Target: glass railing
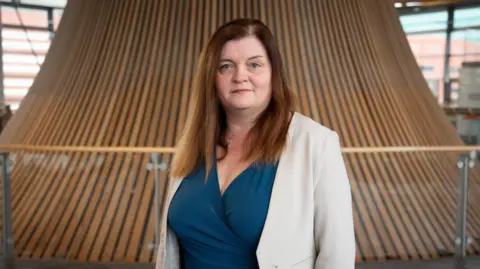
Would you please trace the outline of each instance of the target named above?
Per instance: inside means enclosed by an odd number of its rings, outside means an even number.
[[[2,193],[2,222],[1,229],[3,258],[8,262],[17,259],[51,259],[107,262],[129,262],[150,263],[155,262],[168,181],[168,173],[175,148],[99,147],[57,147],[2,145]],[[342,148],[343,154],[352,189],[353,204],[358,262],[389,260],[433,259],[447,256],[460,258],[480,253],[480,170],[475,153],[480,147],[462,147],[401,147],[379,148]]]

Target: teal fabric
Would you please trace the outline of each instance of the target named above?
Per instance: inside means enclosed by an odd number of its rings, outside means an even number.
[[[216,167],[212,169],[209,178],[205,182],[205,169],[201,168],[190,175],[183,180],[171,202],[168,214],[168,224],[178,237],[181,251],[183,268],[188,269],[251,269],[258,268],[258,263],[256,257],[256,249],[263,229],[267,214],[272,190],[278,164],[262,164],[254,163],[237,176],[221,196]]]

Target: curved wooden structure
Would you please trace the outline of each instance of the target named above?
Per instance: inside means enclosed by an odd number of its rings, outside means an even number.
[[[303,1],[199,0],[130,1],[125,0],[69,1],[56,37],[34,84],[0,139],[0,144],[18,144],[68,146],[174,146],[185,119],[192,77],[200,49],[217,26],[231,19],[246,16],[260,18],[270,26],[279,40],[292,85],[298,95],[300,111],[338,132],[345,147],[463,145],[432,95],[411,52],[391,0],[307,0]],[[14,230],[17,256],[27,258],[64,257],[77,260],[128,261],[155,262],[154,237],[154,196],[153,171],[146,169],[151,155],[144,153],[65,153],[43,152],[36,154],[21,152],[16,155],[12,174]],[[431,259],[453,252],[455,232],[456,188],[458,177],[456,153],[378,153],[348,153],[345,157],[352,183],[359,260],[410,259]],[[474,241],[468,248],[468,254],[478,254],[480,250],[480,182],[477,169],[471,169],[468,234]],[[169,163],[171,155],[160,155],[161,162]],[[166,184],[166,174],[161,172],[161,183]]]

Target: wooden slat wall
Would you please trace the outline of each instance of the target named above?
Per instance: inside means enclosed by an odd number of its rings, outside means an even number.
[[[200,50],[214,30],[225,21],[244,16],[259,18],[269,25],[278,39],[292,85],[299,98],[299,111],[338,132],[345,147],[369,146],[458,145],[462,143],[428,88],[417,65],[390,0],[306,0],[302,1],[268,0],[142,0],[69,1],[55,39],[33,86],[0,138],[0,143],[90,146],[174,146],[185,120],[192,77]],[[15,166],[12,173],[14,228],[17,256],[25,258],[44,258],[61,257],[80,260],[155,262],[155,251],[151,246],[154,241],[154,196],[153,173],[146,169],[150,154],[30,153],[21,152],[15,155]],[[453,252],[455,235],[456,189],[459,173],[456,167],[458,154],[432,153],[377,153],[373,154],[344,154],[352,185],[358,253],[358,261],[394,259],[431,259]],[[478,169],[471,169],[470,183],[468,235],[475,240],[468,248],[468,254],[480,254],[480,179]],[[171,155],[161,155],[161,161],[169,164]],[[161,183],[166,184],[166,174],[161,173]]]

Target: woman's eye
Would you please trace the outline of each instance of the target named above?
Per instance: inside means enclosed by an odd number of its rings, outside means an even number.
[[[251,63],[251,67],[256,68],[260,67],[260,64],[256,63]]]
[[[232,65],[230,64],[224,64],[220,66],[220,70],[223,71],[224,71],[228,70],[232,68]]]

